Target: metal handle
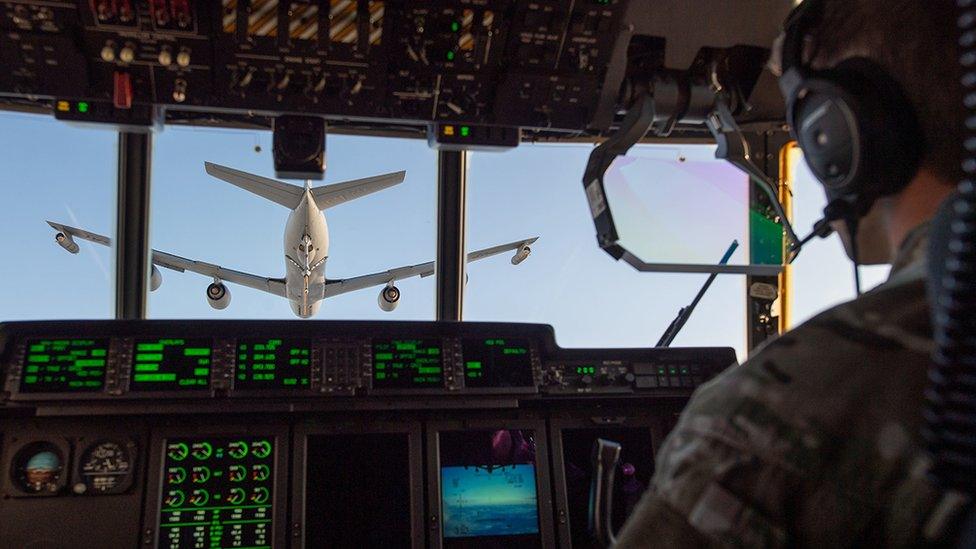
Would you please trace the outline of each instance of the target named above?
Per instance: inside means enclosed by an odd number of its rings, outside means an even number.
[[[615,472],[620,458],[621,444],[603,439],[597,439],[594,444],[592,459],[593,472],[590,489],[589,514],[589,528],[590,532],[602,547],[611,547],[617,543],[612,529],[613,491]]]

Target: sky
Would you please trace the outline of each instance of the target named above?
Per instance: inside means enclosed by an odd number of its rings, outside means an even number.
[[[681,307],[691,301],[706,275],[640,273],[600,251],[580,180],[590,145],[524,145],[504,153],[470,153],[468,197],[468,251],[539,235],[529,259],[514,267],[507,253],[469,265],[464,320],[550,323],[555,327],[557,340],[564,347],[644,347],[653,345]],[[74,257],[56,245],[46,218],[111,236],[115,225],[117,135],[110,130],[73,127],[40,115],[0,113],[0,285],[0,320],[112,317],[114,283],[112,250],[83,241]],[[155,134],[152,164],[151,246],[159,250],[264,276],[283,275],[282,239],[288,209],[204,174],[203,161],[212,161],[273,178],[270,132],[173,127]],[[710,159],[714,149],[708,146],[642,146],[618,166],[607,184],[612,208],[621,214],[622,239],[648,261],[715,262],[734,237],[744,244],[731,261],[742,264],[747,256],[745,178],[732,167]],[[326,211],[331,243],[326,275],[331,278],[356,276],[434,259],[436,244],[436,154],[424,141],[335,135],[328,138],[325,184],[406,169],[405,183]],[[283,298],[229,284],[233,300],[223,312],[209,308],[205,296],[207,277],[162,269],[163,286],[150,294],[149,318],[295,318]],[[853,276],[836,237],[811,243],[793,266],[793,322],[798,323],[826,307],[853,298]],[[740,360],[745,358],[745,277],[719,276],[674,345],[734,346]],[[378,287],[327,299],[315,319],[433,320],[435,278],[399,281],[402,297],[397,310],[387,314],[377,307]],[[823,208],[823,193],[802,166],[794,188],[797,233],[807,232]],[[882,281],[885,269],[865,269],[866,287]]]

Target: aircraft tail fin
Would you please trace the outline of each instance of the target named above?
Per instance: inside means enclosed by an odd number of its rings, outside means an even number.
[[[205,162],[205,170],[210,175],[291,209],[295,209],[301,201],[305,192],[303,188],[280,181],[260,176],[209,162]]]
[[[323,210],[373,193],[401,183],[405,177],[405,170],[382,175],[375,176],[312,188],[311,192],[317,206]]]

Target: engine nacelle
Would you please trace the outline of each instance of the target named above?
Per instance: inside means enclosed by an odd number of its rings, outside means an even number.
[[[392,312],[398,305],[400,297],[400,290],[395,286],[386,286],[380,292],[378,298],[378,304],[381,310],[388,312]]]
[[[62,232],[58,232],[55,236],[56,242],[63,248],[69,252],[76,255],[79,251],[79,247],[77,243],[72,239],[71,235]]]
[[[220,310],[227,308],[231,300],[230,292],[224,284],[219,282],[214,282],[207,286],[206,294],[208,302],[212,308]]]
[[[161,285],[162,281],[162,276],[156,265],[152,265],[150,279],[150,291],[154,291],[158,289]]]
[[[521,245],[518,249],[513,257],[512,256],[511,262],[513,265],[517,265],[524,261],[531,253],[531,248],[527,245]]]

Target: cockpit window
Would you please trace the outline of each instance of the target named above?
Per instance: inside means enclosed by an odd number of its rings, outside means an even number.
[[[85,318],[110,318],[114,313],[114,249],[73,237],[55,241],[59,232],[45,221],[81,228],[111,238],[115,231],[117,152],[117,133],[111,130],[73,127],[43,115],[0,112],[0,258],[0,317],[4,320]],[[77,246],[75,255],[62,246],[75,249],[72,243]]]
[[[436,154],[425,141],[336,135],[328,135],[325,180],[310,182],[314,187],[403,170],[407,172],[403,183],[325,210],[329,236],[328,246],[292,235],[285,241],[285,230],[290,211],[287,207],[206,174],[204,161],[274,179],[270,132],[168,126],[154,138],[151,242],[155,249],[263,277],[283,277],[286,267],[285,251],[304,269],[305,258],[313,254],[312,265],[329,255],[324,265],[327,278],[348,278],[433,260],[436,254]],[[233,298],[225,310],[215,310],[208,304],[204,291],[209,279],[196,274],[162,270],[164,280],[160,288],[150,294],[149,313],[150,318],[236,318],[295,319],[295,315],[285,298],[224,281]],[[376,305],[381,286],[326,299],[313,319],[433,320],[435,279],[428,277],[397,282],[403,296],[393,312],[384,312]],[[301,188],[306,183],[301,180],[282,180]]]
[[[554,325],[560,344],[571,347],[594,346],[625,347],[653,346],[678,312],[692,300],[707,275],[645,274],[615,260],[599,249],[580,177],[592,147],[588,145],[525,145],[503,154],[473,153],[469,162],[468,250],[475,249],[494,240],[505,241],[527,235],[540,235],[528,258],[514,268],[510,261],[486,262],[469,266],[465,315],[467,320],[544,322]],[[706,164],[715,148],[640,145],[631,151],[655,161],[631,166],[630,183],[637,192],[658,192],[662,186],[671,191],[656,202],[643,204],[649,223],[661,223],[666,234],[630,235],[637,242],[641,235],[651,239],[647,250],[658,254],[661,260],[716,263],[733,238],[739,239],[744,257],[748,257],[747,223],[748,209],[744,200],[745,182],[734,179],[723,188],[721,180],[711,180],[715,193],[702,197],[702,189],[693,185],[705,179],[698,171],[682,176],[688,165],[679,161],[680,154],[703,163],[699,168],[723,175],[725,166]],[[745,278],[741,276],[719,276],[674,344],[735,346],[740,358],[745,357]],[[697,219],[706,218],[714,233],[698,241],[701,230],[683,231],[697,221],[689,218],[680,225],[670,225],[676,211],[693,212]],[[728,209],[712,212],[701,205],[719,200]]]

